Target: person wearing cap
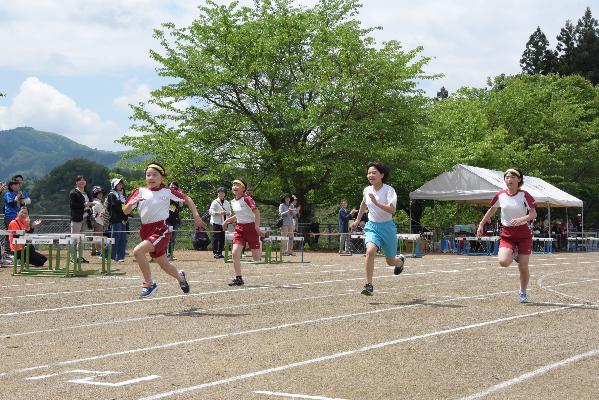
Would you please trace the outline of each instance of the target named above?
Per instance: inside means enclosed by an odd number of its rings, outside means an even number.
[[[294,218],[296,215],[296,211],[294,206],[292,203],[292,195],[289,193],[285,193],[281,199],[281,203],[278,210],[279,216],[282,220],[281,231],[281,235],[289,238],[286,244],[286,249],[283,255],[290,256],[295,255],[292,251],[293,242],[294,222]]]
[[[93,232],[94,236],[102,236],[104,232],[105,217],[104,194],[104,190],[99,186],[94,186],[92,189],[92,195],[93,197],[92,204]],[[91,256],[101,256],[101,245],[97,243],[92,243],[92,247]]]
[[[108,225],[108,230],[110,237],[114,239],[114,244],[112,245],[111,256],[112,260],[119,262],[124,262],[128,239],[127,226],[128,216],[123,211],[123,207],[126,202],[126,194],[124,188],[124,183],[122,178],[113,178],[111,181],[111,190],[106,197],[105,204],[105,212],[109,214]]]
[[[225,219],[232,215],[231,204],[225,199],[226,193],[224,187],[219,187],[217,190],[217,198],[213,200],[209,208],[210,220],[213,232],[213,238],[212,249],[214,258],[224,258],[223,253],[225,242],[225,232],[222,225]]]
[[[236,275],[229,284],[229,286],[241,286],[245,284],[241,274],[241,254],[246,242],[251,250],[253,259],[258,262],[261,257],[261,246],[260,237],[265,234],[260,228],[260,213],[252,198],[245,194],[247,185],[242,179],[237,179],[232,182],[232,190],[235,198],[231,201],[231,207],[234,214],[223,221],[223,230],[227,230],[228,223],[236,222],[233,244],[232,254],[234,270]]]
[[[24,192],[21,187],[21,180],[17,179],[13,177],[7,186],[8,190],[4,195],[4,226],[7,230],[10,222],[16,218],[21,207],[30,205],[31,200],[27,192]],[[7,236],[3,236],[5,255],[10,256],[8,237]]]
[[[532,239],[533,235],[529,223],[537,217],[535,200],[529,193],[521,189],[524,181],[522,171],[516,168],[509,168],[504,174],[504,182],[507,188],[497,192],[490,203],[490,207],[483,217],[477,229],[477,236],[481,237],[486,222],[501,208],[501,230],[498,256],[499,266],[508,267],[515,260],[518,264],[520,280],[519,301],[523,303],[528,303],[527,288],[530,276],[528,266],[533,244]]]

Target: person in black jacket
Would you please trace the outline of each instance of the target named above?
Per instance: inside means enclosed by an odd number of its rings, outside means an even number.
[[[93,227],[91,217],[91,208],[93,204],[91,197],[86,190],[86,178],[82,175],[76,176],[76,187],[69,193],[69,197],[71,218],[71,233],[76,234],[89,232]],[[87,259],[81,258],[81,263],[88,263]]]
[[[125,255],[128,237],[127,232],[127,225],[128,217],[123,211],[123,206],[126,202],[126,195],[124,189],[124,184],[122,178],[115,178],[111,180],[111,187],[112,189],[106,198],[105,203],[106,212],[109,214],[109,226],[108,230],[111,236],[115,241],[112,247],[111,258],[118,262],[124,262]]]

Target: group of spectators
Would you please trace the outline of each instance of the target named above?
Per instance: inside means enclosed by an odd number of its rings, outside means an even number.
[[[18,174],[10,179],[8,183],[0,182],[0,192],[3,196],[4,229],[11,231],[24,231],[30,233],[34,231],[34,228],[41,224],[41,220],[30,222],[28,212],[28,208],[31,204],[31,197],[23,188],[24,179],[22,175]],[[15,245],[12,240],[17,236],[12,234],[10,235],[2,235],[2,241],[0,251],[0,264],[5,266],[12,265],[12,261],[13,257],[19,257],[22,250],[23,245]],[[42,265],[46,262],[46,257],[37,252],[33,245],[29,245],[29,256],[30,262],[34,265]]]

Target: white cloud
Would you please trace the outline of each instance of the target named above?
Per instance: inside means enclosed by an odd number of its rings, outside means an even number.
[[[29,77],[21,85],[18,93],[13,97],[9,106],[0,108],[0,128],[4,130],[22,126],[31,126],[37,129],[61,134],[77,142],[93,148],[112,150],[122,149],[121,145],[114,144],[114,140],[120,137],[125,132],[113,122],[102,119],[97,113],[92,110],[80,107],[75,101],[52,86],[39,80],[35,77]]]
[[[180,0],[176,2],[169,0],[89,0],[83,2],[79,0],[21,0],[0,2],[0,37],[13,39],[0,41],[0,68],[5,67],[37,74],[81,75],[131,68],[151,68],[153,64],[149,57],[149,49],[158,46],[152,36],[154,28],[159,28],[161,23],[170,22],[189,24],[197,13],[197,2],[193,0]]]

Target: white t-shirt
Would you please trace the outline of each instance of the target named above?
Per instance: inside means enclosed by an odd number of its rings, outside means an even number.
[[[252,198],[246,194],[238,200],[235,199],[231,200],[231,206],[234,213],[236,217],[238,224],[255,223],[255,215],[252,211],[257,208]]]
[[[221,204],[221,200],[218,198],[213,200],[209,209],[210,219],[210,223],[215,224],[222,225],[224,221],[231,213],[231,207],[229,202],[225,199]],[[215,213],[222,211],[223,209],[226,213],[225,215],[217,214]]]
[[[141,224],[147,224],[165,220],[169,217],[170,203],[171,200],[179,202],[186,200],[187,196],[179,191],[162,185],[157,188],[152,188],[144,187],[136,189],[128,198],[127,202],[139,194],[141,194],[143,198],[137,205],[140,214]]]
[[[392,214],[375,205],[370,198],[369,193],[373,193],[379,203],[396,206],[397,202],[397,196],[395,190],[390,186],[384,183],[381,188],[377,191],[371,186],[366,187],[363,192],[363,200],[369,209],[368,216],[369,221],[377,222],[378,223],[392,220]]]
[[[512,225],[510,221],[513,219],[522,217],[528,214],[529,210],[536,208],[536,204],[534,199],[527,191],[519,190],[514,195],[510,195],[507,189],[505,189],[498,192],[490,202],[490,207],[501,207],[501,222],[504,227],[511,227]]]

